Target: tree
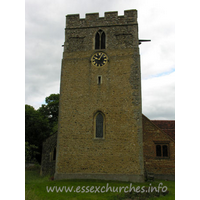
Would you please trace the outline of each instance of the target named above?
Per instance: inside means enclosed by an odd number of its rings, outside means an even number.
[[[49,122],[49,126],[51,129],[51,134],[55,132],[55,130],[57,130],[58,119],[59,105],[59,94],[51,94],[51,95],[45,98],[45,100],[46,104],[42,104],[42,105],[38,110],[41,114],[47,118]]]
[[[59,100],[59,94],[51,94],[51,95],[45,98],[45,100],[46,104],[42,104],[42,106],[37,110],[36,111],[33,107],[29,105],[25,105],[25,136],[26,160],[28,159],[32,159],[32,160],[36,159],[39,163],[41,162],[42,148],[42,144],[49,136],[57,131],[58,123]]]
[[[32,106],[28,105],[25,105],[25,142],[28,142],[29,145],[33,145],[37,147],[37,150],[38,154],[35,154],[35,158],[36,158],[39,163],[41,160],[42,147],[42,143],[50,134],[50,130],[48,119],[43,116],[39,111],[35,110]]]
[[[28,142],[25,142],[25,161],[28,162],[36,162],[36,156],[40,153],[37,151],[38,147],[34,145],[30,145]]]

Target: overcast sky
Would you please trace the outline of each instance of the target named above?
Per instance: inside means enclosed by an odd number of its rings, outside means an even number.
[[[25,89],[25,104],[29,104],[37,109],[44,103],[46,97],[53,93],[59,93],[60,87],[61,62],[63,50],[62,45],[64,42],[65,16],[68,14],[80,14],[80,18],[85,18],[86,13],[98,12],[101,18],[104,16],[104,12],[111,11],[118,11],[118,15],[124,15],[124,10],[134,9],[138,9],[139,39],[149,39],[152,41],[140,44],[142,86],[142,113],[151,119],[175,119],[175,44],[175,31],[173,1],[147,0],[86,0],[41,0],[26,0],[25,11]]]

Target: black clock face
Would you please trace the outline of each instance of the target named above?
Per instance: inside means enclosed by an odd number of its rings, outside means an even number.
[[[100,67],[104,66],[107,62],[108,58],[106,54],[102,52],[98,52],[96,53],[92,56],[91,61],[94,66]]]

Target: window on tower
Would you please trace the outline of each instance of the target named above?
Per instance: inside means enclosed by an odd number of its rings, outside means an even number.
[[[98,76],[97,79],[97,81],[98,85],[102,84],[102,76]]]
[[[103,117],[101,113],[98,113],[96,117],[96,137],[99,138],[103,138]]]
[[[106,37],[104,31],[100,30],[96,33],[95,38],[95,49],[105,49],[105,43]]]
[[[105,117],[103,113],[99,111],[98,111],[95,116],[94,120],[96,121],[94,121],[95,127],[95,131],[94,129],[95,133],[95,138],[98,139],[104,139],[105,137]]]

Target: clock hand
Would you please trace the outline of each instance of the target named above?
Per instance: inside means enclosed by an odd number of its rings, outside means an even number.
[[[102,58],[103,54],[101,54],[100,58],[97,60],[100,60]]]

